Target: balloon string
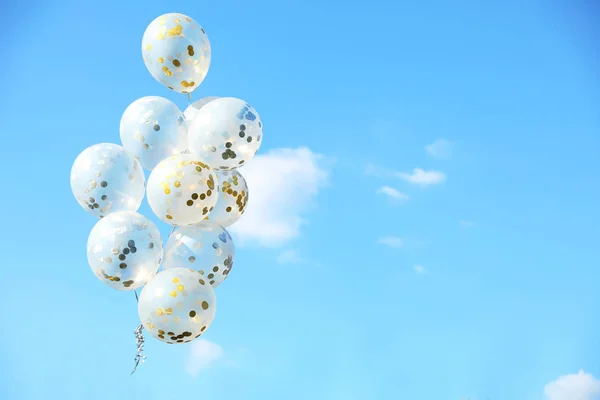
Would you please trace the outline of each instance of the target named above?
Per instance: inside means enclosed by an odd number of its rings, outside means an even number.
[[[135,373],[139,364],[144,362],[146,360],[146,356],[143,355],[143,350],[145,339],[143,335],[143,324],[140,324],[134,331],[137,347],[137,353],[134,359],[135,364],[131,374]],[[137,302],[139,302],[139,298],[136,290],[134,290],[135,297]]]
[[[187,93],[188,107],[191,103],[191,99],[192,97],[190,92]]]

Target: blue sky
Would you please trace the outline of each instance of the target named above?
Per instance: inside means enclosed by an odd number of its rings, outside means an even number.
[[[600,109],[597,9],[583,1],[394,2],[390,1],[223,1],[216,2],[84,1],[24,2],[2,6],[0,20],[5,29],[0,66],[3,188],[0,203],[4,254],[0,292],[3,307],[0,337],[0,399],[159,399],[264,400],[443,399],[590,400],[600,396],[598,281]],[[149,21],[166,12],[182,12],[195,18],[207,31],[214,51],[211,69],[195,96],[234,96],[248,101],[258,110],[266,127],[260,156],[240,170],[251,188],[248,213],[231,232],[238,246],[235,269],[217,292],[218,314],[204,341],[188,346],[168,346],[147,338],[147,363],[130,377],[135,349],[133,330],[138,323],[134,294],[113,291],[97,281],[86,263],[85,242],[95,220],[78,207],[68,185],[72,161],[85,147],[102,142],[119,143],[119,120],[126,107],[137,98],[152,95],[168,97],[184,109],[188,101],[158,84],[145,69],[140,50],[142,35]],[[151,216],[146,202],[140,212]],[[164,236],[170,229],[158,223]]]

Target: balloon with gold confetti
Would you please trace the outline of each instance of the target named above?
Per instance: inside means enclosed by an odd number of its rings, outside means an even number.
[[[185,268],[172,268],[158,273],[143,289],[139,298],[138,307],[139,319],[149,333],[158,340],[171,344],[187,343],[201,336],[210,326],[215,316],[216,308],[216,299],[214,291],[205,278],[195,271]]]
[[[167,99],[156,96],[146,96],[135,101],[127,107],[121,119],[120,126],[120,136],[123,146],[137,157],[144,168],[151,171],[159,162],[168,157],[181,153],[187,149],[187,127],[183,114],[176,105]]]
[[[201,221],[210,213],[217,201],[218,179],[215,173],[205,164],[196,157],[189,154],[180,154],[161,161],[150,174],[147,185],[147,197],[149,205],[158,218],[169,224],[176,225],[190,225]]]
[[[248,187],[246,181],[242,175],[237,169],[232,171],[218,171],[217,174],[220,186],[218,193],[218,199],[213,209],[207,218],[211,221],[216,223],[224,227],[232,226],[243,214],[246,209],[249,196]]]
[[[78,155],[72,167],[70,177],[71,189],[80,206],[94,216],[101,218],[113,212],[120,211],[137,211],[141,205],[145,190],[145,178],[141,164],[133,155],[120,146],[109,143],[102,143],[91,146]]]
[[[169,13],[161,16],[152,21],[147,28],[143,36],[142,45],[143,60],[148,70],[157,81],[170,89],[180,93],[192,93],[200,84],[204,80],[210,66],[211,58],[211,46],[205,30],[195,21],[186,15],[175,13]]]
[[[165,270],[178,267],[195,269],[214,289],[225,280],[233,267],[235,252],[235,247],[232,239],[228,232],[221,226],[208,220],[197,224],[176,228],[170,235],[166,243],[163,267]]]
[[[253,158],[260,147],[262,140],[262,123],[258,114],[252,106],[240,99],[228,97],[224,97],[210,101],[200,109],[194,118],[188,129],[188,144],[190,153],[196,154],[208,164],[213,170],[232,170],[243,165]]]
[[[98,279],[110,287],[118,290],[127,291],[134,290],[144,285],[156,275],[162,260],[163,250],[161,236],[155,224],[144,216],[136,212],[122,211],[110,214],[96,223],[89,235],[87,245],[87,256],[90,267]]]
[[[204,106],[213,100],[218,99],[218,97],[212,96],[208,96],[195,101],[187,107],[184,112],[184,116],[186,120],[187,126],[189,126],[193,120],[198,111]]]

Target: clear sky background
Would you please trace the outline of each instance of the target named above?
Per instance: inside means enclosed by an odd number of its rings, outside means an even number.
[[[600,210],[600,98],[599,7],[590,1],[315,1],[142,1],[20,1],[1,4],[0,118],[2,183],[0,208],[2,262],[0,284],[0,398],[4,400],[54,399],[369,400],[421,399],[426,400],[592,400],[600,397],[600,275],[599,266]],[[78,207],[69,187],[69,171],[76,156],[88,146],[102,142],[119,143],[119,122],[124,109],[135,99],[150,95],[166,96],[184,109],[188,100],[157,84],[144,67],[140,50],[143,31],[154,18],[169,11],[189,14],[206,29],[213,47],[213,61],[208,77],[193,96],[235,96],[255,106],[266,126],[260,156],[241,169],[251,187],[248,212],[231,233],[238,245],[235,266],[227,281],[217,289],[218,316],[203,339],[184,346],[168,346],[147,337],[147,362],[132,376],[137,316],[134,294],[114,291],[97,281],[87,264],[85,243],[96,220]],[[160,223],[161,232],[166,236],[170,227]],[[146,202],[140,212],[151,216]]]

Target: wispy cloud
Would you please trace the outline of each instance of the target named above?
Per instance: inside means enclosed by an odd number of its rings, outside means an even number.
[[[224,351],[220,346],[210,341],[202,339],[197,339],[190,344],[190,352],[185,366],[186,372],[194,377],[198,376],[201,370],[209,367],[224,358]]]
[[[329,175],[333,160],[314,153],[308,148],[303,147],[295,149],[275,149],[257,156],[240,171],[248,183],[250,200],[244,215],[229,229],[238,245],[249,243],[267,247],[281,247],[301,235],[301,228],[305,223],[305,217],[310,208],[315,204],[319,191],[328,184]]]
[[[419,274],[423,274],[427,272],[427,270],[421,265],[414,265],[412,268],[415,273]]]
[[[476,227],[476,223],[472,221],[466,220],[460,220],[459,223],[459,227],[462,229],[467,229],[474,228]]]
[[[437,139],[432,143],[424,147],[426,151],[431,157],[438,158],[450,158],[452,154],[452,143],[447,140],[443,139]]]
[[[378,194],[382,194],[392,199],[397,200],[408,200],[408,196],[405,194],[392,187],[388,186],[381,186],[377,191]]]
[[[420,168],[415,168],[411,173],[401,172],[397,172],[396,175],[399,178],[409,183],[421,186],[427,186],[439,184],[445,182],[446,176],[443,172],[431,170],[432,171],[427,171]]]
[[[299,256],[296,250],[290,249],[280,252],[280,253],[276,259],[277,263],[284,264],[291,264],[303,262],[304,260],[303,258]]]
[[[403,241],[400,237],[394,236],[386,236],[378,239],[377,242],[379,244],[394,248],[399,248],[403,246]]]
[[[546,385],[544,389],[545,398],[548,400],[596,400],[600,399],[600,381],[590,374],[581,370],[576,374],[564,375]]]

